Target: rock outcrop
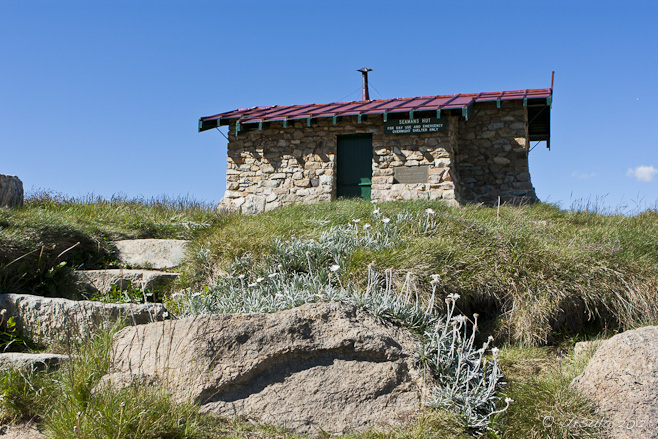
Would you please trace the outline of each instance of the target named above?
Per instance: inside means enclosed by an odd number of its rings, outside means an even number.
[[[23,205],[24,197],[23,182],[16,176],[0,174],[0,207],[9,207],[9,208]]]
[[[658,326],[649,326],[619,334],[602,343],[582,374],[573,381],[572,386],[595,402],[606,421],[611,437],[629,439],[658,438]]]
[[[91,301],[76,301],[59,298],[49,298],[37,296],[16,294],[0,294],[0,309],[6,309],[8,317],[15,316],[17,330],[26,338],[36,343],[49,345],[53,343],[64,342],[69,338],[87,337],[105,323],[117,319],[124,319],[127,324],[143,324],[164,319],[165,308],[160,304],[109,304]]]
[[[99,385],[125,386],[134,383],[166,382],[176,400],[193,399],[202,406],[200,410],[226,416],[253,415],[261,421],[308,433],[321,431],[340,433],[380,425],[389,425],[407,419],[419,410],[424,390],[423,372],[416,367],[417,340],[411,333],[367,314],[356,307],[337,303],[305,304],[297,308],[272,314],[240,314],[200,316],[126,328],[115,334],[110,372]]]
[[[173,268],[181,264],[185,255],[185,249],[189,241],[168,239],[137,239],[135,240],[129,240],[115,241],[114,244],[117,250],[117,257],[121,262],[130,266],[157,269]]]

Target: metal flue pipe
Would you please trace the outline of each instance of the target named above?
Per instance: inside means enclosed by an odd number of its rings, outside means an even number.
[[[373,70],[365,67],[363,68],[356,70],[362,73],[363,84],[362,89],[362,101],[368,101],[370,100],[369,96],[368,77],[368,72]]]

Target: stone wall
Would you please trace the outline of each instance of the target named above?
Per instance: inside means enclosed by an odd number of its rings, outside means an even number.
[[[467,121],[459,112],[445,112],[448,128],[445,132],[416,134],[385,134],[383,115],[370,115],[359,122],[356,116],[340,117],[334,125],[332,118],[313,119],[310,126],[304,121],[276,122],[267,123],[261,128],[244,128],[236,135],[234,122],[229,125],[229,141],[227,165],[227,189],[219,207],[250,214],[266,211],[291,203],[314,203],[336,199],[336,156],[338,135],[372,133],[373,151],[371,199],[380,201],[418,199],[443,200],[452,205],[472,202],[494,204],[500,195],[502,201],[537,201],[528,170],[527,113],[522,101],[504,101],[500,110],[495,102],[478,104]],[[427,167],[427,183],[403,184],[395,179],[396,168],[403,167]]]
[[[496,204],[499,195],[502,202],[536,202],[537,198],[530,180],[528,160],[527,112],[522,101],[503,101],[498,109],[495,102],[477,104],[469,120],[460,119],[455,161],[455,166],[458,171],[462,202],[492,204]]]
[[[455,127],[458,122],[457,116],[447,116],[448,130],[444,132],[420,134],[384,135],[373,135],[374,156],[372,186],[372,199],[384,201],[421,199],[444,200],[451,204],[458,205],[458,194],[455,187],[454,176],[455,172],[451,169],[454,162]],[[395,167],[417,167],[428,166],[428,183],[404,184],[395,181]],[[384,124],[382,116],[378,116],[380,127]]]
[[[230,125],[227,165],[227,190],[219,206],[247,214],[256,213],[273,209],[283,205],[299,202],[310,203],[322,201],[329,201],[335,198],[335,172],[336,134],[346,134],[364,132],[364,127],[342,122],[339,129],[332,125],[332,119],[318,119],[310,127],[306,127],[306,121],[290,121],[287,127],[283,127],[283,122],[273,122],[261,130],[255,129],[240,132],[236,136],[234,123]]]
[[[384,135],[383,115],[375,115],[358,122],[357,116],[340,118],[334,126],[332,118],[316,119],[309,128],[305,121],[291,121],[286,128],[282,122],[273,122],[261,129],[253,128],[235,134],[235,125],[229,125],[229,143],[227,165],[227,191],[219,206],[249,214],[267,211],[283,205],[298,202],[311,203],[336,199],[336,166],[337,136],[342,135],[368,133],[372,134],[373,147],[372,200],[416,199],[443,199],[455,204],[456,193],[450,166],[453,154],[451,146],[455,137],[447,132],[415,135]],[[400,166],[414,167],[428,165],[428,183],[410,184],[399,184],[394,179],[394,168]],[[456,125],[458,118],[450,116],[449,125]]]

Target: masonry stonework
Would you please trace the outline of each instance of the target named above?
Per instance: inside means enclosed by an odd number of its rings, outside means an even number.
[[[502,202],[534,202],[538,201],[530,179],[528,160],[527,110],[521,101],[507,101],[498,109],[495,102],[482,103],[475,106],[474,113],[468,120],[460,119],[456,149],[456,161],[461,187],[462,202],[491,204],[496,203],[499,196]]]
[[[477,203],[494,204],[499,198],[506,202],[533,202],[537,200],[528,170],[528,156],[527,112],[521,101],[507,101],[498,109],[495,102],[477,103],[467,121],[459,112],[445,111],[448,129],[442,132],[411,134],[386,134],[382,114],[364,116],[359,123],[357,116],[340,117],[335,124],[332,118],[313,119],[309,127],[306,120],[288,121],[287,126],[281,121],[270,122],[259,128],[243,129],[236,133],[235,122],[230,123],[227,168],[227,189],[219,207],[247,214],[263,212],[288,204],[324,202],[336,199],[336,162],[338,135],[371,134],[373,151],[371,199],[381,201],[422,199],[442,200],[449,204]],[[406,184],[396,181],[396,168],[426,167],[427,182]]]

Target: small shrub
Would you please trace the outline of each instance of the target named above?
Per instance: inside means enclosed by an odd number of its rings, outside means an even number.
[[[23,340],[17,330],[16,324],[14,316],[7,316],[6,309],[0,309],[0,352],[19,350],[27,348],[29,344],[24,340]]]

